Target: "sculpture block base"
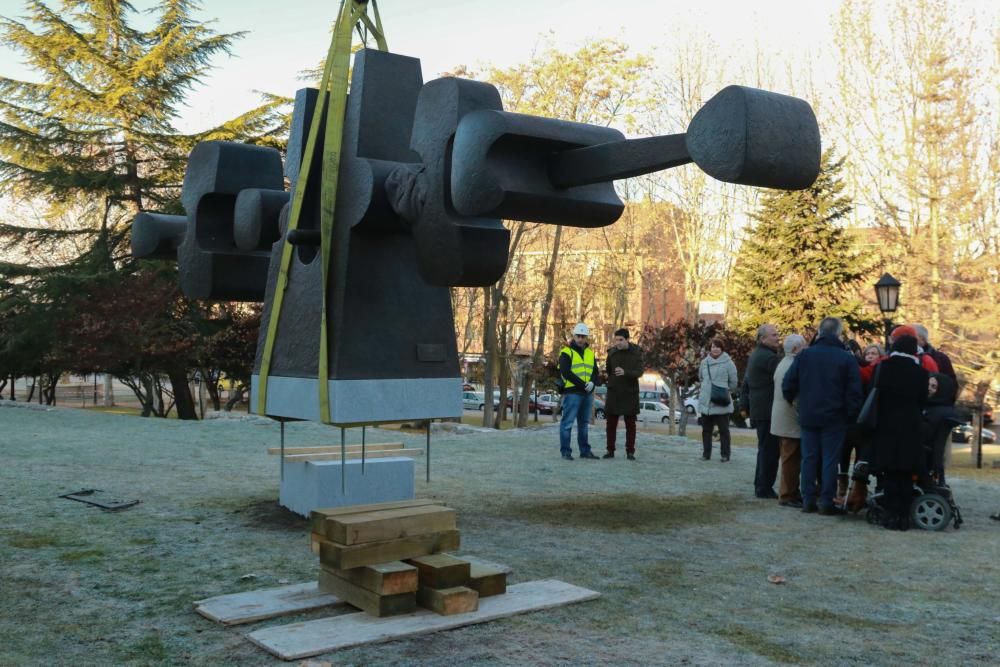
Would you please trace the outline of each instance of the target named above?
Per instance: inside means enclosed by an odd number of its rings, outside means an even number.
[[[413,499],[415,462],[411,458],[398,457],[367,460],[363,474],[361,460],[349,460],[343,464],[339,461],[308,461],[284,463],[284,476],[281,482],[279,500],[281,505],[302,516],[309,517],[311,511],[317,509]],[[344,472],[344,493],[342,489],[341,465],[346,465]]]
[[[393,378],[365,380],[329,380],[329,399],[331,423],[335,425],[350,425],[384,423],[458,417],[462,416],[462,378]],[[269,376],[266,409],[266,416],[319,421],[318,382],[317,378],[304,378]],[[255,411],[260,383],[258,374],[253,374],[251,381],[250,409]]]

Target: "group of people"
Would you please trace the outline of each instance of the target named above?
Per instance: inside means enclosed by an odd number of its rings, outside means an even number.
[[[756,346],[749,357],[741,390],[741,405],[757,434],[757,455],[754,479],[755,496],[764,499],[777,499],[780,505],[823,515],[841,515],[850,504],[847,494],[851,474],[864,490],[870,473],[875,473],[883,494],[885,528],[908,529],[913,478],[932,476],[935,482],[944,485],[944,451],[950,430],[959,420],[954,407],[957,396],[956,375],[948,355],[930,345],[928,330],[920,324],[899,326],[892,331],[888,351],[876,343],[862,348],[854,341],[845,341],[843,323],[837,318],[825,317],[811,343],[795,332],[781,338],[777,327],[769,323],[758,328]],[[563,458],[572,461],[571,436],[575,424],[580,459],[598,459],[589,445],[588,432],[597,372],[595,355],[589,344],[589,328],[581,322],[573,329],[573,338],[560,351],[559,367],[563,396],[559,447]],[[615,458],[618,420],[624,421],[626,458],[634,462],[637,418],[643,365],[639,347],[630,341],[627,329],[618,329],[606,358],[607,396],[605,407],[607,450],[601,459]],[[711,460],[714,431],[719,433],[721,462],[728,462],[731,454],[730,418],[735,408],[732,398],[740,385],[737,368],[720,338],[713,338],[699,367],[698,411],[702,427],[702,460]]]
[[[563,460],[573,460],[571,442],[573,425],[577,425],[577,440],[580,459],[598,459],[589,445],[588,433],[596,378],[596,357],[589,344],[589,328],[582,322],[574,327],[572,340],[560,350],[559,367],[563,398],[560,428],[560,449]],[[607,443],[607,450],[601,459],[615,458],[617,429],[620,418],[624,420],[626,432],[626,458],[635,462],[636,421],[639,410],[639,379],[644,371],[639,347],[630,341],[628,329],[615,330],[612,348],[607,351],[606,365],[607,391],[605,408]]]
[[[851,473],[864,486],[870,472],[876,473],[883,495],[884,527],[891,529],[907,529],[914,477],[934,476],[938,484],[944,484],[943,454],[948,434],[958,419],[954,408],[957,392],[955,373],[948,355],[930,345],[927,329],[920,325],[899,326],[891,332],[889,351],[873,344],[865,348],[844,341],[844,326],[838,318],[824,318],[811,345],[800,334],[787,335],[779,349],[779,334],[775,325],[765,324],[758,330],[757,345],[748,359],[743,391],[758,442],[754,487],[757,498],[777,498],[780,505],[826,515],[842,514],[849,503],[846,493]],[[773,490],[781,469],[778,494]]]

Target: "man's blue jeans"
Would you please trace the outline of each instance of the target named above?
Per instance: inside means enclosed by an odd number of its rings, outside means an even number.
[[[592,451],[588,441],[588,430],[592,410],[593,394],[565,393],[563,400],[560,430],[560,450],[563,456],[572,454],[570,442],[574,420],[577,425],[577,441],[581,456],[588,454]]]
[[[846,424],[836,424],[823,427],[813,427],[801,426],[801,482],[800,486],[804,507],[815,504],[832,508],[836,489],[839,460],[846,432]],[[818,500],[816,490],[818,469],[820,472],[821,486]]]

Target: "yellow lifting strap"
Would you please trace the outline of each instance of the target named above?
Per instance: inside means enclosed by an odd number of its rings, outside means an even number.
[[[327,290],[331,245],[347,95],[350,64],[352,33],[361,22],[374,38],[379,50],[388,51],[375,0],[342,0],[325,64],[316,107],[313,113],[304,154],[302,158],[281,254],[279,268],[269,316],[259,372],[256,413],[266,415],[267,386],[274,344],[279,323],[293,249],[287,239],[289,232],[298,228],[307,181],[325,113],[326,125],[324,129],[320,202],[321,263],[322,269],[320,343],[318,373],[320,421],[330,424],[327,318]],[[373,7],[374,21],[366,14],[369,3]]]

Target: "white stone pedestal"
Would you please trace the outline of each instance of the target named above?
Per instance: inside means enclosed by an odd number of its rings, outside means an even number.
[[[314,509],[414,499],[414,459],[405,457],[370,459],[366,461],[364,476],[361,461],[357,459],[348,460],[344,472],[346,489],[342,494],[341,461],[318,461],[284,462],[284,478],[281,483],[279,501],[281,505],[307,518]]]

